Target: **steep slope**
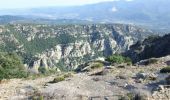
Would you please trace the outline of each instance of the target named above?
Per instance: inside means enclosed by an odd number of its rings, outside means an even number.
[[[133,59],[135,60],[133,61],[139,61],[141,60],[150,58],[155,57],[162,57],[170,54],[170,34],[168,34],[162,37],[158,36],[151,36],[146,39],[143,41],[139,41],[135,44],[131,46],[129,51],[126,53]]]
[[[109,24],[87,25],[42,25],[20,24],[11,24],[9,25],[1,26],[0,31],[0,37],[1,51],[7,51],[11,52],[13,51],[17,52],[23,57],[24,63],[35,70],[38,70],[39,67],[52,68],[57,66],[63,69],[74,69],[80,64],[85,62],[89,60],[95,59],[99,57],[107,56],[116,53],[120,53],[128,50],[131,45],[135,43],[139,40],[142,40],[149,35],[153,34],[151,31],[144,29],[139,28],[135,26],[130,25],[116,24]]]

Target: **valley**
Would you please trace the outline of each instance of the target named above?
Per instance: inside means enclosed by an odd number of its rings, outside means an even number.
[[[169,63],[170,59],[168,45],[169,47],[169,35],[161,36],[147,29],[140,28],[136,26],[123,24],[103,24],[81,25],[63,25],[29,24],[9,24],[0,26],[0,51],[1,49],[0,59],[1,63],[0,74],[1,81],[0,82],[0,99],[5,100],[64,100],[105,100],[103,99],[112,100],[132,100],[136,98],[138,100],[156,100],[158,99],[169,100],[169,88],[165,86],[169,86]]]
[[[0,4],[0,100],[170,100],[170,19],[169,0],[28,0],[2,0]]]
[[[39,67],[43,67],[47,69],[57,67],[62,69],[60,70],[73,70],[77,68],[77,66],[88,61],[108,56],[115,53],[121,53],[128,50],[131,45],[135,43],[139,40],[144,40],[144,38],[153,34],[154,35],[152,31],[135,26],[131,25],[117,24],[109,24],[75,25],[46,25],[16,24],[10,24],[8,25],[2,25],[0,28],[1,32],[0,33],[0,41],[1,46],[0,50],[7,52],[15,52],[22,57],[24,64],[33,71],[37,73]]]

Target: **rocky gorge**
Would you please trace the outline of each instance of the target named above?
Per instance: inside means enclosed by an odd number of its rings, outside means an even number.
[[[152,31],[138,27],[133,25],[115,24],[103,24],[81,25],[49,25],[23,24],[9,24],[5,25],[0,25],[0,50],[3,51],[16,52],[21,55],[26,66],[32,71],[37,73],[39,67],[43,67],[47,69],[50,68],[58,68],[66,70],[71,70],[77,68],[77,66],[90,60],[97,59],[108,56],[115,53],[120,53],[128,50],[131,45],[135,43],[139,40],[143,40],[144,38],[154,34]]]

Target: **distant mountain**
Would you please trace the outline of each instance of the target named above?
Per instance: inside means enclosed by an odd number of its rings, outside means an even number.
[[[21,15],[28,18],[38,18],[57,19],[67,19],[86,20],[101,23],[132,23],[145,26],[153,29],[167,31],[170,29],[169,23],[170,25],[170,10],[169,8],[170,0],[120,0],[118,1],[105,2],[94,4],[86,5],[82,6],[62,7],[49,7],[43,8],[25,9],[19,10],[21,9],[2,11],[0,11],[0,14],[19,15]]]
[[[95,22],[85,20],[71,19],[53,19],[41,18],[31,17],[33,18],[29,17],[31,18],[25,17],[7,15],[2,15],[4,16],[0,16],[0,24],[10,24],[8,23],[12,24],[16,23],[14,24],[21,23],[19,24],[23,23],[38,24],[89,24],[93,23],[94,24]]]
[[[0,24],[12,23],[17,21],[26,20],[26,18],[17,16],[13,16],[5,15],[4,16],[0,16]]]

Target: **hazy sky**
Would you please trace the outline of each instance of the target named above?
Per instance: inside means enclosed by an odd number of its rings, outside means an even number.
[[[115,1],[113,0],[0,0],[0,9],[4,9],[19,8],[30,8],[35,7],[50,6],[66,6],[79,5],[88,4],[100,2],[105,1]]]

